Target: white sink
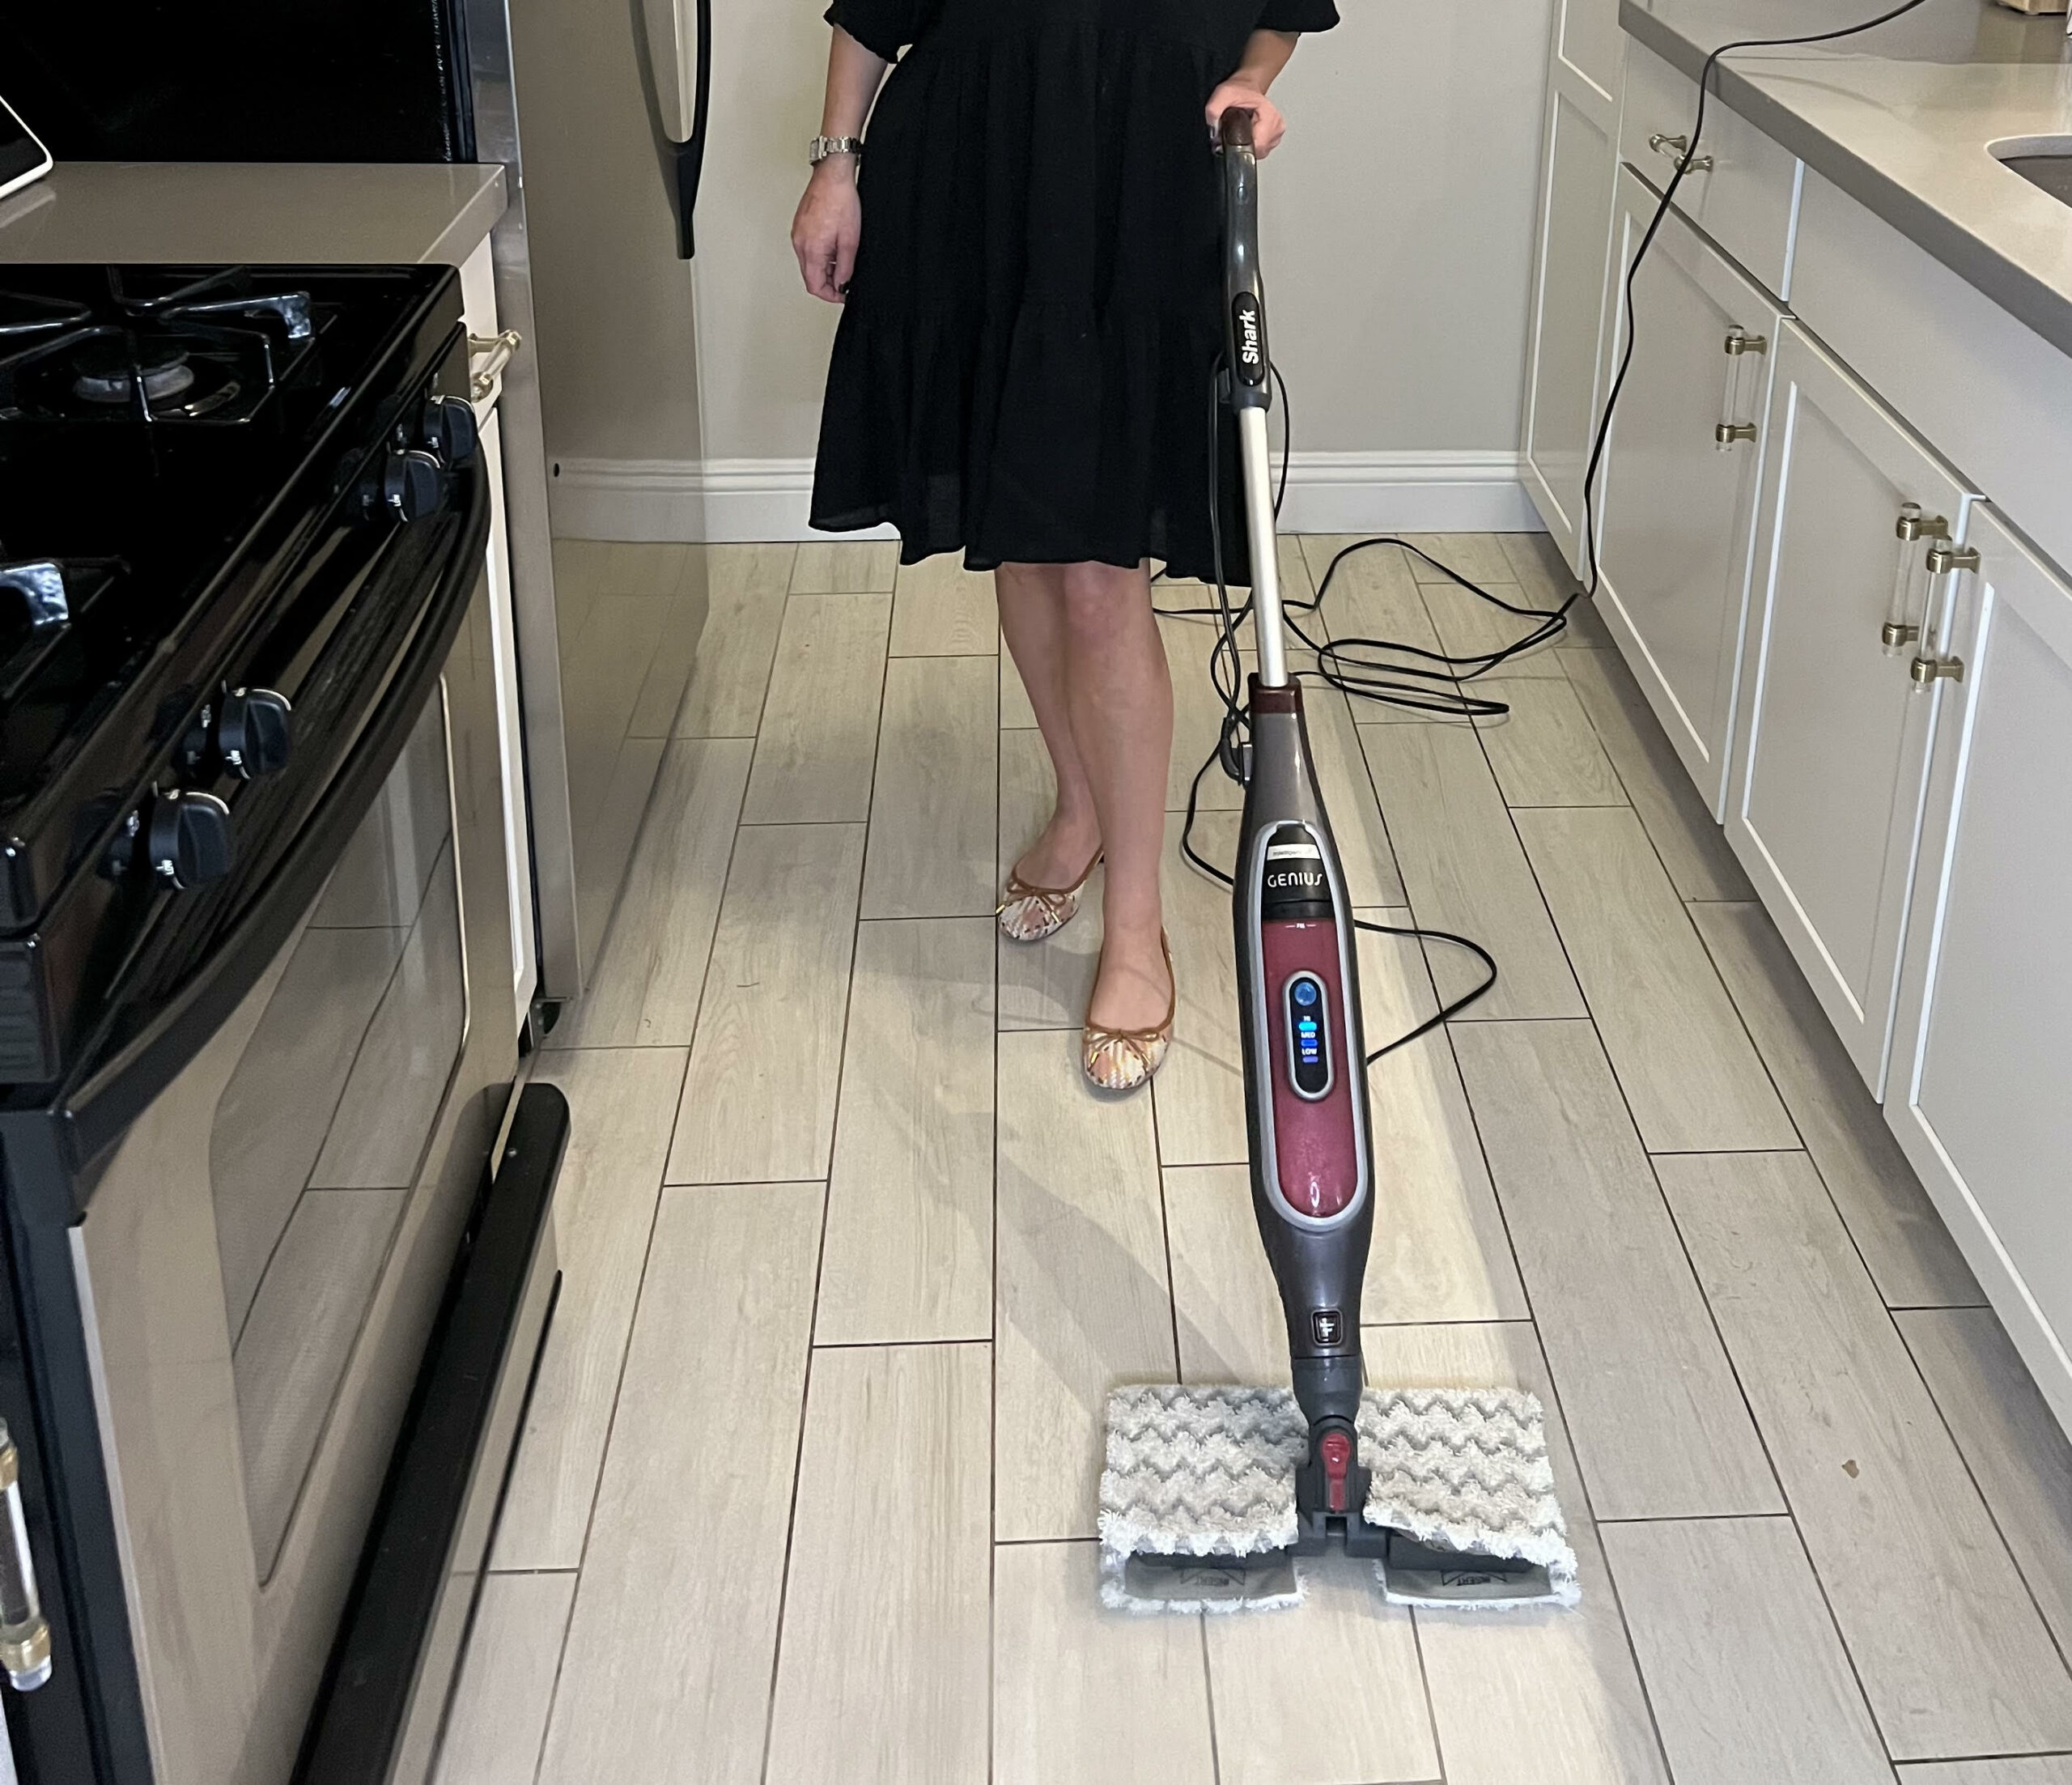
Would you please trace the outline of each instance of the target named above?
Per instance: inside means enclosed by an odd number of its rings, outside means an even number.
[[[2003,138],[1987,145],[1989,152],[2004,165],[2061,202],[2072,207],[2072,136],[2032,136]]]

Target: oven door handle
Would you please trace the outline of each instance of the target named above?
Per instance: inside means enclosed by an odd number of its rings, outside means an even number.
[[[76,1168],[95,1158],[142,1114],[196,1055],[262,976],[336,865],[344,846],[389,775],[439,681],[482,575],[490,517],[489,476],[480,454],[453,473],[457,501],[447,512],[461,520],[421,619],[379,703],[326,786],[322,801],[268,878],[254,890],[243,914],[219,937],[161,1012],[121,1049],[77,1086],[66,1102],[68,1144]]]

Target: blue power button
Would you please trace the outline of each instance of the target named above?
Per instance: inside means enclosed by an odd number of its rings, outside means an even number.
[[[1315,981],[1305,978],[1296,980],[1293,990],[1294,1001],[1297,1005],[1306,1008],[1314,1006],[1318,1001],[1318,993]]]

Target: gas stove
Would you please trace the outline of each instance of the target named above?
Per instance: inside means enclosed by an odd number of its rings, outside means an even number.
[[[48,266],[0,271],[0,1084],[56,1078],[147,929],[192,926],[197,913],[166,914],[160,900],[227,878],[233,861],[264,858],[277,828],[307,816],[298,801],[266,787],[320,712],[302,713],[299,683],[312,677],[329,689],[323,647],[384,559],[412,553],[411,525],[447,508],[454,468],[475,452],[456,275],[439,267],[309,269]]]
[[[139,420],[148,423],[236,425],[252,422],[316,353],[320,329],[336,315],[318,311],[308,289],[260,279],[245,267],[189,273],[87,269],[66,291],[0,289],[0,416],[23,415],[48,421]]]

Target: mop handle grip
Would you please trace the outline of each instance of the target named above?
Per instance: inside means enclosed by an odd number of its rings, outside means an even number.
[[[1229,371],[1229,400],[1233,409],[1266,408],[1270,403],[1270,369],[1258,241],[1258,165],[1253,149],[1254,113],[1234,107],[1222,113],[1219,129],[1219,147],[1223,176],[1226,363]]]

